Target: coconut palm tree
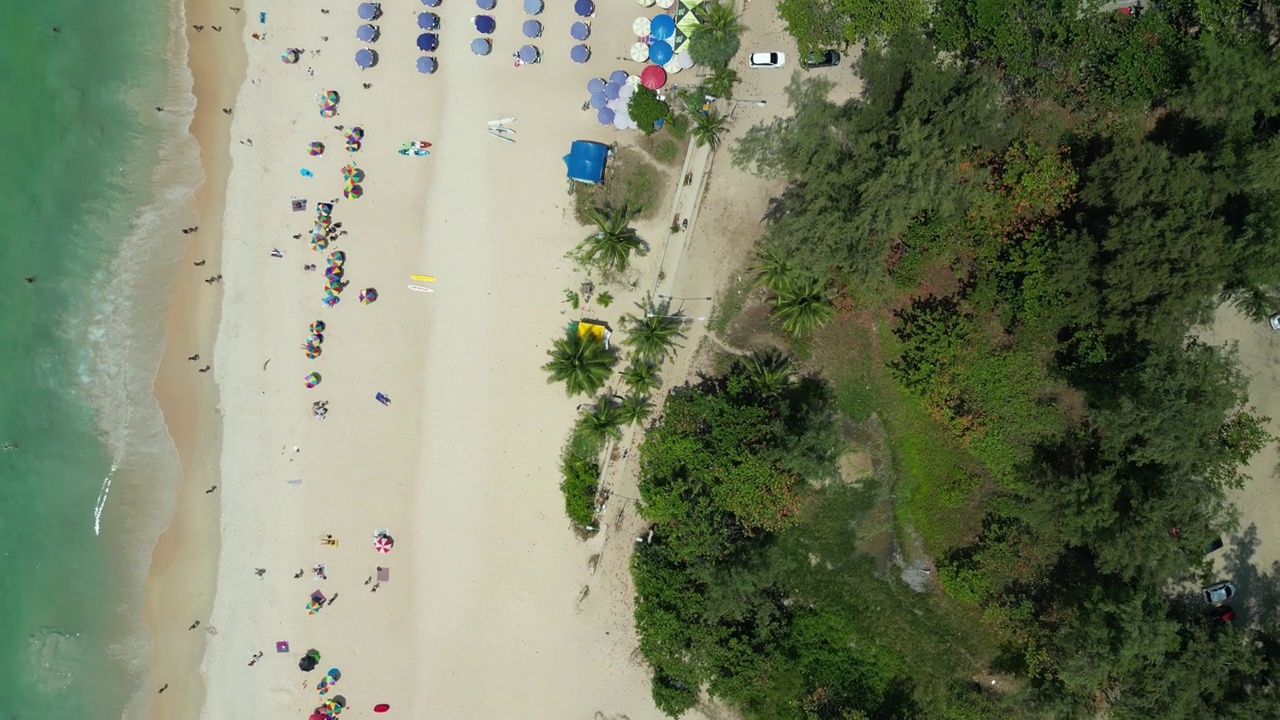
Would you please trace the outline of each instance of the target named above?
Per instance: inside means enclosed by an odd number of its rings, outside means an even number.
[[[669,355],[673,355],[677,340],[685,337],[682,331],[684,319],[675,314],[670,313],[669,303],[665,302],[655,306],[650,300],[640,306],[645,312],[643,317],[631,317],[626,343],[632,348],[632,357],[644,361],[660,363]]]
[[[632,393],[623,398],[617,407],[627,423],[641,423],[651,415],[653,407],[649,396],[636,393]]]
[[[707,16],[700,26],[715,32],[739,34],[745,27],[740,23],[739,16],[731,3],[723,2],[714,2],[704,6]]]
[[[719,114],[714,108],[704,112],[698,112],[693,115],[694,125],[691,131],[698,147],[709,146],[713,152],[718,149],[722,136],[727,129],[728,118]]]
[[[632,253],[641,256],[647,255],[647,247],[636,231],[628,224],[639,212],[625,204],[616,208],[610,205],[591,207],[583,213],[598,228],[580,244],[583,261],[597,265],[605,272],[625,272]]]
[[[739,74],[733,69],[726,67],[715,67],[703,81],[703,92],[698,95],[710,95],[724,99],[731,99],[736,85],[740,80]],[[699,97],[699,106],[701,98]]]
[[[621,438],[621,427],[629,421],[621,406],[608,395],[601,395],[596,402],[584,408],[577,422],[577,430],[584,438],[598,446],[602,446],[608,440]]]
[[[755,351],[741,361],[746,377],[761,394],[768,396],[777,395],[791,383],[792,359],[774,347]]]
[[[801,337],[826,324],[834,317],[834,310],[830,302],[833,293],[828,283],[813,276],[785,279],[774,289],[774,316],[793,337]]]
[[[659,387],[661,383],[657,364],[641,359],[634,359],[621,374],[621,379],[632,392],[638,394],[645,394],[651,392]]]
[[[792,261],[789,255],[776,249],[766,247],[757,250],[754,264],[754,268],[758,275],[755,287],[764,287],[772,291],[781,286],[797,274],[797,268]]]
[[[549,373],[548,383],[564,382],[568,395],[591,394],[598,390],[610,376],[616,358],[601,342],[591,335],[583,336],[571,331],[566,336],[555,341],[553,347],[546,352],[552,359],[542,367]]]

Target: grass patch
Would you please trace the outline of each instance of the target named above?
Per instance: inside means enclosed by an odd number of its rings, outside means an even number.
[[[687,147],[687,140],[674,137],[670,131],[662,131],[650,136],[643,137],[637,142],[638,146],[645,150],[652,159],[664,165],[675,166],[682,164],[684,153]]]
[[[752,277],[744,273],[739,279],[729,284],[725,290],[715,302],[707,322],[707,326],[713,333],[724,333],[728,326],[741,312],[750,295],[754,282]]]
[[[592,206],[612,205],[618,207],[625,204],[640,211],[637,217],[641,219],[651,219],[659,213],[667,195],[670,179],[666,173],[647,160],[642,153],[632,148],[617,148],[608,160],[605,181],[600,185],[577,184],[574,194],[575,216],[579,223],[585,225],[590,224],[583,213]]]

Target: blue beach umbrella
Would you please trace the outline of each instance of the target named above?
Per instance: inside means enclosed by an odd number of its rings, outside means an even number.
[[[437,63],[436,58],[429,56],[420,56],[417,61],[417,69],[420,74],[431,74],[435,72],[437,68]]]
[[[417,39],[417,46],[419,50],[426,52],[435,50],[438,45],[438,36],[433,33],[421,33]]]
[[[664,14],[660,14],[652,18],[650,25],[650,36],[652,40],[667,40],[673,37],[675,30],[675,24],[674,20],[671,16]]]
[[[527,63],[534,63],[538,61],[539,57],[539,51],[535,46],[529,45],[524,45],[519,50],[517,55],[522,62]]]
[[[496,27],[496,23],[493,17],[488,15],[478,15],[473,18],[474,25],[477,31],[483,34],[489,34],[493,33]]]
[[[361,48],[355,55],[355,61],[358,66],[362,68],[369,68],[375,65],[377,61],[376,54],[371,49],[365,48]]]
[[[476,4],[479,9],[487,11],[489,10],[493,10],[496,4],[496,0],[476,0]]]
[[[585,45],[579,44],[571,48],[570,56],[574,63],[585,63],[590,57],[591,53],[589,48]]]
[[[438,7],[442,0],[422,0],[422,4],[427,7]]]
[[[619,96],[619,92],[621,87],[621,83],[610,82],[604,87],[603,94],[607,100],[616,100]]]
[[[526,13],[532,15],[537,15],[541,13],[543,9],[543,4],[542,0],[524,0],[523,6]]]
[[[586,40],[590,34],[590,27],[586,22],[576,21],[571,27],[570,34],[573,39],[580,41]]]
[[[491,52],[492,42],[487,38],[475,38],[471,43],[470,48],[474,54],[483,56],[487,55]]]
[[[590,108],[598,110],[604,108],[608,100],[605,95],[602,88],[602,91],[594,93],[590,96]]]
[[[537,38],[541,36],[543,29],[541,22],[535,19],[528,19],[522,23],[522,31],[525,37],[530,38]]]
[[[649,53],[651,62],[657,65],[662,65],[666,63],[672,58],[673,50],[670,44],[662,39],[651,43]]]
[[[364,24],[357,27],[356,34],[357,39],[363,42],[372,42],[376,40],[379,34],[377,27],[369,24]]]
[[[436,30],[439,26],[439,16],[433,12],[423,12],[418,15],[418,27],[423,30]]]
[[[607,82],[602,78],[597,77],[589,80],[587,84],[587,91],[593,94],[602,92]]]
[[[363,20],[372,20],[380,15],[380,7],[377,3],[363,2],[357,8],[358,17]]]
[[[575,13],[581,17],[589,17],[594,13],[595,7],[592,0],[576,0],[574,7]]]
[[[617,85],[619,85],[625,82],[629,76],[627,72],[623,70],[614,70],[609,77],[608,82]]]
[[[615,112],[610,108],[605,107],[598,110],[597,117],[598,122],[602,125],[609,125],[613,124],[615,117]]]

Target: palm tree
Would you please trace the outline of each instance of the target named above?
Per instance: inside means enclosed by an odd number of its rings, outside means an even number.
[[[726,67],[716,67],[703,81],[703,88],[705,92],[700,95],[710,95],[728,100],[732,98],[734,88],[740,80],[739,74],[733,69]]]
[[[777,395],[790,384],[792,359],[774,347],[761,350],[756,350],[742,360],[743,369],[747,378],[761,394],[768,396]]]
[[[629,223],[639,212],[624,204],[617,208],[610,205],[591,207],[584,212],[585,216],[596,225],[597,230],[585,239],[580,246],[584,262],[597,264],[604,272],[616,271],[625,273],[632,253],[642,256],[648,254],[646,245]]]
[[[555,341],[552,349],[546,352],[552,359],[542,367],[549,373],[548,383],[564,382],[568,395],[591,394],[598,390],[610,376],[616,358],[601,342],[590,335],[583,336],[570,331],[566,336]]]
[[[657,364],[644,360],[633,360],[630,364],[621,374],[621,379],[632,392],[638,394],[645,394],[658,388],[661,383]]]
[[[645,361],[661,363],[669,355],[673,355],[677,340],[684,337],[682,331],[683,319],[676,314],[669,314],[669,303],[665,302],[656,306],[649,301],[640,306],[646,311],[643,317],[632,317],[626,343],[632,348],[633,357]]]
[[[782,327],[796,337],[800,337],[830,322],[834,315],[834,310],[830,303],[832,292],[827,282],[812,276],[802,278],[783,280],[774,290],[775,294],[773,299],[774,315],[781,323]]]
[[[705,7],[707,18],[701,23],[701,27],[719,33],[728,33],[739,34],[745,28],[739,21],[739,17],[732,4],[724,2],[713,2]]]
[[[632,393],[623,398],[617,408],[628,423],[641,423],[651,415],[653,407],[649,396],[636,393]]]
[[[781,286],[796,275],[797,269],[793,263],[790,256],[776,249],[768,247],[757,250],[754,266],[758,276],[756,284],[757,287],[763,286],[772,291]]]
[[[709,146],[713,152],[717,149],[721,141],[721,137],[727,128],[728,118],[719,114],[714,108],[704,112],[694,113],[694,125],[692,131],[697,147]]]
[[[621,435],[621,428],[627,421],[627,417],[619,404],[614,401],[610,396],[602,395],[597,399],[596,403],[588,406],[582,411],[577,423],[577,430],[588,440],[598,446],[602,446],[609,439],[618,439]]]

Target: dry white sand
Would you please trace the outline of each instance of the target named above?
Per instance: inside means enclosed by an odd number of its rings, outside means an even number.
[[[497,718],[661,717],[652,707],[647,670],[631,658],[634,642],[626,596],[579,606],[591,549],[574,538],[563,515],[555,460],[577,404],[544,380],[544,351],[565,322],[561,290],[575,280],[563,255],[583,233],[571,219],[561,158],[574,138],[612,140],[581,108],[587,79],[619,67],[637,5],[604,4],[593,22],[593,61],[577,66],[568,60],[571,6],[557,2],[540,17],[547,26],[542,64],[514,69],[509,53],[521,44],[519,4],[499,0],[494,54],[484,59],[469,54],[471,3],[443,4],[439,74],[427,78],[415,72],[418,2],[384,3],[379,66],[362,74],[354,65],[356,16],[351,2],[322,15],[317,4],[245,6],[251,32],[267,32],[266,41],[248,40],[251,70],[236,102],[223,260],[225,302],[213,365],[222,400],[222,550],[206,659],[206,719],[229,718],[250,708],[261,717],[304,717],[318,702],[315,673],[299,673],[297,659],[311,647],[344,673],[337,689],[364,718],[375,702],[391,703],[395,717]],[[322,307],[323,277],[300,266],[325,260],[291,235],[309,230],[315,202],[339,196],[348,158],[368,173],[363,199],[339,202],[334,216],[349,233],[330,249],[345,250],[348,290],[334,310]],[[310,322],[327,322],[323,357],[309,362],[300,349]],[[515,115],[516,144],[489,137],[485,120]],[[349,158],[334,124],[365,128],[365,147]],[[338,118],[321,119],[315,95],[330,88],[343,95]],[[428,159],[395,154],[403,140],[435,142]],[[391,555],[374,554],[373,532],[386,527],[397,541]],[[431,295],[407,290],[411,272],[438,276]],[[314,616],[303,609],[315,588],[338,600]],[[372,593],[364,583],[379,564],[390,568],[391,580]],[[278,55],[290,45],[307,51],[297,66],[282,65]],[[379,289],[378,303],[362,306],[354,296],[365,286]],[[314,400],[330,401],[328,420],[311,417]],[[323,374],[319,388],[305,390],[302,378],[312,370]],[[307,144],[317,139],[329,147],[321,158],[308,157]],[[307,213],[290,213],[291,196],[310,200]],[[328,580],[312,580],[310,567],[326,562]],[[324,533],[339,538],[340,547],[321,547]],[[291,643],[288,655],[274,652],[277,639]],[[379,390],[393,399],[389,408],[374,401]]]

